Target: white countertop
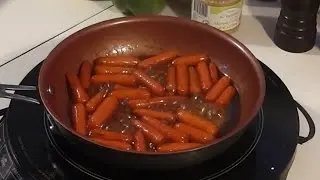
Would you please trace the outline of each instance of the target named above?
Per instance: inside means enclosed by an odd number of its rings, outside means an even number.
[[[85,0],[84,1],[74,0],[28,0],[26,1],[22,0],[0,0],[0,21],[1,25],[0,32],[0,37],[1,41],[0,46],[0,64],[8,59],[11,59],[37,45],[49,39],[94,15],[111,6],[113,2],[107,1],[98,1],[94,2]]]
[[[44,1],[38,0],[21,1],[15,0],[0,1],[0,22],[5,25],[0,28],[0,83],[18,84],[29,71],[46,57],[48,54],[58,43],[69,35],[87,26],[105,20],[123,16],[116,8],[112,7],[108,9],[110,5],[110,1],[48,0]],[[271,38],[280,9],[278,4],[254,3],[251,1],[243,8],[243,16],[240,29],[233,35],[248,47],[255,55],[259,59],[275,71],[288,87],[294,98],[306,108],[315,121],[317,130],[320,129],[320,103],[318,93],[320,90],[319,76],[320,78],[319,43],[309,52],[300,54],[294,54],[283,51],[274,45]],[[298,145],[296,157],[287,180],[316,180],[320,178],[320,172],[317,167],[320,167],[320,136],[317,134],[312,140],[302,146]],[[305,135],[309,132],[303,117],[301,115],[301,135]],[[0,109],[7,107],[10,101],[5,99],[0,99]],[[162,14],[171,15],[176,15],[167,7]],[[11,59],[25,52],[25,54],[4,65],[2,65]]]

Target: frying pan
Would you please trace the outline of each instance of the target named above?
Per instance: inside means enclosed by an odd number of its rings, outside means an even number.
[[[234,38],[216,29],[200,23],[185,19],[163,16],[140,16],[136,17],[128,17],[109,20],[87,27],[75,33],[64,40],[52,50],[44,62],[41,68],[38,81],[38,90],[42,103],[49,115],[50,121],[57,127],[59,136],[63,137],[70,145],[70,149],[83,153],[84,158],[93,158],[98,162],[132,168],[155,169],[173,169],[197,164],[214,157],[223,152],[239,138],[250,124],[263,102],[265,91],[265,83],[264,74],[256,58],[247,48]],[[70,112],[71,103],[65,76],[68,71],[77,73],[82,61],[87,60],[92,61],[99,57],[109,55],[125,55],[144,56],[153,55],[163,51],[173,49],[177,50],[183,55],[206,52],[221,71],[231,77],[239,94],[239,115],[233,119],[233,127],[221,138],[216,141],[198,148],[181,152],[163,153],[144,153],[121,151],[101,146],[78,134],[72,128]]]

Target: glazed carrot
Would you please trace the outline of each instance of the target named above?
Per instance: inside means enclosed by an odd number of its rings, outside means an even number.
[[[185,65],[177,65],[176,68],[176,73],[177,89],[178,94],[182,96],[187,96],[189,91],[189,80],[188,67]]]
[[[202,90],[205,91],[206,91],[212,86],[212,82],[210,74],[207,63],[203,61],[201,62],[200,62],[196,65],[196,69],[199,76],[200,81]]]
[[[232,86],[228,86],[219,97],[216,101],[216,103],[220,105],[225,107],[225,106],[229,105],[232,99],[236,93],[236,89]]]
[[[94,67],[94,70],[95,74],[129,74],[133,72],[134,68],[126,67],[117,67],[105,65],[98,65]]]
[[[191,95],[193,95],[197,94],[201,92],[201,88],[198,74],[197,73],[194,68],[195,67],[190,67],[188,68],[189,72],[189,90]]]
[[[77,103],[73,105],[72,110],[72,117],[74,130],[80,134],[84,136],[87,135],[86,122],[86,111],[84,105],[81,103]]]
[[[116,141],[130,142],[132,139],[129,135],[116,132],[100,129],[95,129],[91,131],[90,134],[91,137],[97,137],[105,140]]]
[[[196,55],[182,56],[180,57],[175,59],[172,63],[172,64],[177,65],[182,65],[180,64],[189,65],[195,65],[200,62],[202,61],[206,61],[208,60],[208,56],[205,54],[194,54]]]
[[[83,62],[80,69],[79,76],[80,82],[83,88],[87,89],[88,88],[90,84],[90,80],[92,71],[92,64],[88,61],[83,61]]]
[[[133,110],[133,113],[139,116],[147,116],[155,118],[161,120],[167,120],[171,122],[175,121],[176,117],[175,114],[169,112],[165,112],[157,111],[146,109],[137,109]]]
[[[178,123],[174,125],[174,128],[179,131],[186,133],[188,136],[189,134],[190,139],[192,142],[203,143],[207,143],[213,140],[214,139],[213,136],[208,133],[204,131],[193,127],[185,124],[183,123]]]
[[[109,121],[113,113],[117,108],[119,104],[117,98],[113,96],[108,96],[110,97],[105,98],[101,104],[97,107],[96,111],[92,114],[90,118],[89,117],[88,125],[90,129],[100,128],[103,124]]]
[[[132,56],[107,56],[105,57],[101,57],[96,59],[95,62],[97,64],[102,64],[112,66],[132,67],[137,65],[139,61],[138,59]]]
[[[210,63],[209,65],[209,69],[212,82],[213,83],[217,82],[218,80],[218,69],[214,63]]]
[[[131,89],[134,87],[119,85],[121,84],[115,84],[113,88],[113,90],[120,90],[127,89]]]
[[[169,94],[174,95],[176,91],[176,79],[175,68],[171,66],[171,67],[168,68],[167,77],[167,82],[166,89],[168,93],[169,91]]]
[[[148,140],[157,145],[162,144],[165,139],[164,135],[157,130],[153,127],[143,122],[137,120],[133,120],[132,123],[136,128],[139,128]]]
[[[132,100],[128,101],[129,106],[134,109],[139,108],[147,108],[153,105],[158,105],[172,103],[178,103],[183,101],[186,100],[186,97],[180,96],[166,96],[164,97],[159,97],[147,99]]]
[[[217,135],[217,134],[219,130],[217,126],[211,121],[201,116],[199,116],[193,113],[183,110],[179,110],[177,113],[177,117],[179,121],[187,124],[194,127],[205,131],[209,133],[214,136]]]
[[[133,73],[133,74],[140,83],[147,87],[155,94],[159,96],[163,96],[165,92],[165,90],[160,83],[150,77],[141,71],[139,70],[135,70]]]
[[[176,51],[167,51],[151,57],[139,62],[138,67],[143,68],[151,67],[160,64],[164,64],[169,62],[178,55]]]
[[[215,101],[223,92],[230,84],[231,82],[230,78],[226,76],[225,76],[221,78],[217,81],[217,83],[212,86],[207,93],[205,99],[211,101]]]
[[[86,106],[86,110],[90,113],[94,112],[95,110],[101,103],[107,94],[109,92],[105,90],[101,90],[103,91],[100,91],[87,101],[85,105]]]
[[[142,119],[142,121],[149,125],[153,127],[165,136],[166,138],[171,140],[175,142],[187,143],[188,141],[188,137],[186,133],[178,131],[171,127],[154,118],[146,116],[143,116]]]
[[[141,152],[145,152],[147,148],[146,146],[146,142],[143,134],[141,131],[142,130],[139,130],[135,132],[134,137],[134,146],[136,151]]]
[[[129,144],[124,142],[116,141],[105,140],[100,138],[92,138],[90,139],[97,143],[106,147],[107,147],[119,150],[123,150],[127,151],[132,150],[132,146]]]
[[[147,99],[151,97],[151,96],[150,92],[144,89],[132,88],[133,89],[128,89],[116,90],[111,93],[111,94],[119,99],[126,99],[130,100],[137,99]]]
[[[167,143],[169,144],[164,144],[160,146],[157,148],[157,152],[167,152],[180,151],[190,149],[196,148],[202,145],[203,144],[195,143]]]
[[[91,77],[91,82],[95,84],[100,84],[104,83],[109,82],[115,83],[128,86],[132,86],[136,84],[136,77],[132,75],[120,74],[105,74],[103,75],[95,75]]]
[[[82,86],[79,79],[78,78],[75,74],[71,73],[68,73],[66,74],[67,80],[72,91],[74,101],[78,103],[84,103],[88,101],[89,100],[89,96],[88,95]]]

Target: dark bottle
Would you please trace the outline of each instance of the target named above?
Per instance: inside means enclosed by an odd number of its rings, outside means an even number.
[[[277,46],[286,51],[297,53],[300,53],[308,51],[313,48],[315,44],[317,29],[316,30],[317,22],[317,14],[319,6],[320,0],[281,0],[282,8],[276,26],[274,37],[274,41]]]

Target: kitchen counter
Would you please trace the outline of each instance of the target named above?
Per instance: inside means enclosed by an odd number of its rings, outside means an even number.
[[[81,1],[71,0],[67,1],[59,0],[52,0],[44,2],[35,0],[23,1],[12,0],[0,2],[0,22],[4,22],[5,26],[0,29],[0,83],[18,84],[29,71],[46,57],[51,50],[62,40],[71,34],[89,25],[105,20],[124,16],[114,7],[110,7],[111,5],[109,1]],[[252,1],[248,1],[243,10],[243,16],[241,25],[238,31],[232,35],[246,45],[255,55],[259,59],[275,71],[284,82],[292,93],[293,97],[305,107],[315,121],[317,129],[320,129],[320,102],[317,94],[320,90],[320,84],[317,79],[320,75],[319,66],[320,42],[310,51],[306,53],[297,54],[285,52],[274,45],[272,39],[273,32],[280,9],[278,3],[257,3]],[[317,180],[320,176],[320,172],[318,169],[320,162],[316,160],[320,158],[320,138],[317,133],[316,136],[309,142],[297,148],[296,158],[288,176],[288,180],[299,180],[303,179],[312,180]],[[305,135],[309,132],[303,117],[301,116],[301,135]],[[171,8],[167,7],[162,14],[166,15],[177,16]],[[0,99],[0,109],[7,107],[10,101],[5,99]]]
[[[15,57],[28,50],[54,37],[58,34],[71,28],[75,25],[84,21],[111,6],[112,6],[112,2],[108,1],[100,1],[92,2],[94,1],[64,0],[47,0],[49,1],[33,0],[24,1],[16,0],[2,0],[0,3],[0,20],[1,24],[0,33],[0,37],[1,41],[0,46],[0,65],[4,62]]]

